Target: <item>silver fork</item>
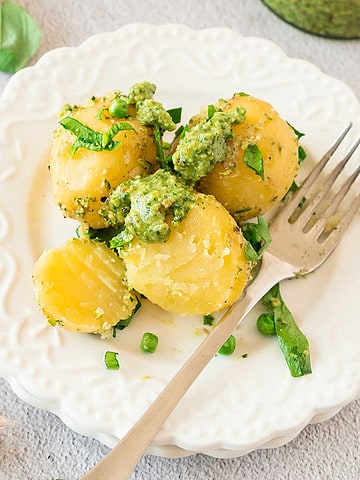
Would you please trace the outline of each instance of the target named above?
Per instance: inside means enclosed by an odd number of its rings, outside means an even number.
[[[339,242],[343,233],[360,208],[360,194],[356,195],[344,212],[342,206],[349,196],[348,192],[359,176],[360,166],[346,180],[335,194],[331,192],[332,187],[356,150],[360,143],[360,136],[344,158],[325,179],[319,182],[319,177],[330,159],[351,128],[351,123],[311,172],[296,192],[290,196],[271,222],[270,229],[272,240],[270,247],[263,256],[260,269],[255,279],[248,287],[244,295],[224,314],[210,333],[138,421],[111,452],[81,480],[123,480],[128,479],[139,459],[183,396],[204,368],[235,329],[238,324],[271,287],[280,281],[291,277],[305,275],[315,270],[328,258]]]

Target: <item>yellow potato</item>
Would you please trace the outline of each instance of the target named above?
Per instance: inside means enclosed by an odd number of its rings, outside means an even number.
[[[239,222],[263,214],[284,197],[291,185],[298,170],[298,144],[296,136],[291,127],[284,121],[270,104],[262,100],[249,96],[241,96],[237,95],[230,99],[219,103],[224,112],[237,106],[246,108],[246,121],[242,124],[237,124],[233,126],[234,139],[228,140],[227,156],[225,161],[216,165],[212,172],[200,180],[198,190],[205,193],[214,195],[230,212]],[[263,156],[264,170],[264,179],[244,162],[244,154],[247,146],[256,144]]]
[[[85,238],[68,240],[62,247],[44,251],[37,261],[34,268],[33,277],[35,296],[41,311],[49,319],[49,323],[61,326],[68,330],[86,333],[99,333],[105,335],[111,333],[111,327],[115,325],[120,321],[130,317],[137,303],[137,297],[129,291],[125,277],[125,268],[122,260],[104,244]]]
[[[224,207],[212,196],[198,194],[196,201],[178,227],[170,226],[171,232],[168,240],[163,243],[147,243],[134,240],[124,255],[128,281],[130,286],[147,297],[150,301],[171,312],[190,315],[203,315],[213,313],[231,305],[239,297],[245,286],[249,277],[249,265],[245,257],[244,250],[245,241],[235,221]]]
[[[86,223],[95,228],[106,228],[106,221],[99,215],[98,211],[109,194],[116,186],[134,176],[145,173],[156,168],[156,147],[154,137],[153,128],[141,125],[135,117],[135,106],[130,106],[129,110],[130,116],[124,119],[112,118],[105,110],[101,116],[101,120],[97,118],[100,110],[109,106],[115,94],[103,98],[91,100],[82,107],[75,107],[70,115],[92,129],[104,134],[114,123],[125,121],[131,124],[135,130],[120,131],[113,139],[122,143],[115,150],[111,151],[104,150],[96,151],[80,148],[72,158],[70,148],[76,139],[75,135],[61,126],[55,133],[50,156],[50,171],[52,179],[55,200],[62,210],[64,215]]]

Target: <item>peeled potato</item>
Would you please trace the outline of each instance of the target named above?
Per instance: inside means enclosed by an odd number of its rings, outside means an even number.
[[[186,216],[177,227],[170,226],[170,237],[165,243],[147,243],[134,240],[126,252],[124,257],[129,285],[147,297],[150,301],[171,312],[190,315],[203,315],[215,312],[231,305],[241,294],[249,277],[249,265],[245,257],[244,250],[245,241],[235,221],[222,205],[212,196],[198,194],[197,199]]]
[[[110,95],[103,98],[91,100],[83,107],[75,107],[70,115],[92,129],[104,134],[117,121],[125,121],[131,124],[135,130],[119,131],[113,140],[122,142],[114,151],[96,151],[80,148],[72,158],[70,148],[76,139],[75,135],[61,127],[55,131],[50,157],[50,171],[52,179],[55,200],[62,210],[65,216],[85,222],[94,228],[103,228],[107,226],[105,220],[99,215],[98,211],[110,193],[116,186],[134,176],[146,173],[150,170],[156,168],[156,147],[153,132],[153,128],[142,125],[135,117],[135,106],[129,106],[129,112],[130,116],[124,119],[117,119],[104,112],[98,120],[99,111],[109,106],[115,95]]]
[[[34,288],[36,299],[41,310],[51,324],[61,326],[68,330],[86,333],[95,333],[106,334],[120,321],[130,317],[137,303],[137,297],[129,291],[125,277],[125,268],[122,260],[104,244],[85,238],[68,240],[62,247],[44,251],[35,264],[33,275]]]
[[[230,212],[239,222],[263,214],[283,198],[289,189],[298,170],[298,144],[296,136],[292,128],[284,121],[270,104],[262,100],[249,96],[235,96],[231,99],[221,102],[220,106],[225,111],[232,109],[237,106],[246,108],[246,119],[244,123],[233,125],[234,138],[228,141],[227,156],[225,161],[216,165],[210,174],[200,180],[198,187],[199,191],[214,195]],[[256,144],[262,153],[264,166],[264,179],[247,165],[244,160],[246,146]]]

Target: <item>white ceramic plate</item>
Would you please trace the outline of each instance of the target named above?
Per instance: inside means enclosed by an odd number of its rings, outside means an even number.
[[[157,97],[168,108],[183,105],[185,120],[203,106],[242,90],[271,102],[282,116],[306,134],[303,143],[308,152],[307,165],[313,163],[351,119],[359,132],[360,107],[356,98],[346,85],[321,73],[317,68],[303,61],[290,59],[274,43],[258,38],[243,38],[239,34],[223,29],[196,31],[177,25],[154,26],[134,24],[115,32],[95,36],[77,48],[63,48],[47,53],[34,67],[22,70],[10,80],[0,103],[0,373],[23,400],[56,413],[74,430],[98,438],[111,448],[134,423],[204,337],[201,318],[181,318],[146,304],[129,327],[107,342],[90,335],[73,334],[50,327],[34,307],[31,277],[34,262],[43,249],[59,245],[74,232],[74,223],[64,219],[53,203],[47,165],[47,159],[58,112],[64,103],[79,103],[92,95],[101,95],[113,89],[127,90],[135,81],[150,80],[158,85]],[[250,314],[235,333],[238,343],[236,353],[230,357],[217,356],[207,367],[168,420],[148,452],[164,456],[178,456],[201,452],[220,457],[234,457],[258,448],[277,446],[289,441],[307,424],[329,418],[360,393],[359,251],[360,221],[358,216],[332,257],[321,270],[307,278],[284,283],[282,289],[285,298],[311,343],[313,374],[296,380],[290,376],[275,339],[262,338],[255,328],[256,313]],[[140,336],[145,330],[157,333],[160,339],[158,350],[153,356],[140,353],[138,346]],[[106,371],[103,362],[104,351],[119,351],[120,371]],[[350,145],[354,132],[344,146]]]

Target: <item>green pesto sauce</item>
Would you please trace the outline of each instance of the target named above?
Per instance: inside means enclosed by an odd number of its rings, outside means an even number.
[[[176,227],[186,216],[191,206],[195,202],[196,196],[190,187],[186,185],[183,181],[167,170],[159,170],[148,176],[137,176],[121,184],[110,194],[109,198],[100,213],[104,216],[111,225],[124,225],[124,229],[117,237],[118,242],[116,246],[122,246],[129,242],[135,237],[142,241],[151,243],[167,241],[170,233],[170,227],[166,219],[168,215],[172,216],[171,224]]]
[[[360,38],[360,0],[262,0],[266,5],[278,15],[291,24],[309,32],[324,36],[338,38]]]
[[[134,84],[130,89],[128,94],[129,102],[133,104],[143,101],[146,99],[152,99],[155,93],[156,89],[156,85],[146,81]]]
[[[177,148],[172,157],[175,171],[179,173],[184,180],[190,184],[194,185],[200,178],[210,173],[214,166],[225,159],[227,147],[227,140],[233,137],[232,128],[232,124],[242,123],[245,119],[245,109],[238,107],[234,109],[226,112],[220,111],[215,112],[211,117],[203,120],[192,128],[190,128],[180,140]]]
[[[136,116],[140,123],[147,126],[152,126],[157,127],[164,132],[166,130],[171,131],[175,130],[176,126],[172,119],[170,115],[164,108],[161,103],[156,101],[153,99],[145,99],[136,103]]]
[[[168,112],[166,111],[161,103],[153,99],[153,97],[156,91],[156,85],[146,81],[134,84],[129,90],[128,99],[129,103],[135,104],[136,108],[136,117],[140,123],[146,126],[152,126],[158,128],[163,132],[167,130],[172,132],[176,127],[176,126]]]

